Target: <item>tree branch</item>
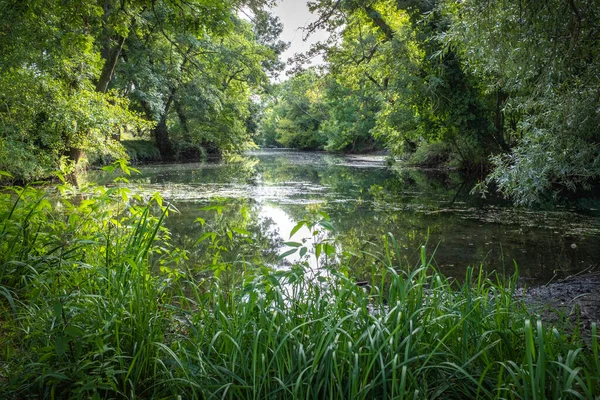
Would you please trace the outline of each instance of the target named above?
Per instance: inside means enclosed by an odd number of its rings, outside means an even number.
[[[373,23],[380,29],[385,36],[388,41],[392,40],[394,35],[394,31],[385,21],[380,13],[369,5],[365,7],[365,12],[366,10],[368,16],[372,19]]]

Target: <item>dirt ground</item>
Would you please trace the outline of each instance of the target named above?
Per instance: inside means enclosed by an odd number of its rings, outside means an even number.
[[[581,328],[581,334],[586,337],[590,332],[592,322],[596,322],[600,330],[600,271],[571,277],[546,285],[520,290],[518,294],[523,297],[525,304],[541,316],[546,321],[550,323],[557,323],[563,320],[567,319]]]

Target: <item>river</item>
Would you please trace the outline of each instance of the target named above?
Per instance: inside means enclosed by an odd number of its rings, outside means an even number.
[[[383,252],[384,239],[389,232],[394,236],[402,252],[401,263],[412,266],[418,263],[420,246],[425,244],[429,255],[434,254],[434,265],[447,276],[461,278],[467,265],[480,266],[489,272],[512,273],[517,262],[521,278],[531,284],[542,283],[598,267],[600,260],[600,212],[584,202],[580,206],[558,207],[548,210],[533,210],[513,207],[500,199],[482,199],[480,195],[470,194],[473,183],[464,182],[459,174],[406,168],[388,167],[383,156],[346,156],[321,153],[308,153],[278,149],[253,151],[235,163],[154,164],[140,167],[141,174],[131,177],[129,185],[136,192],[149,195],[157,191],[179,211],[170,215],[166,222],[176,245],[192,248],[190,263],[210,263],[204,256],[208,251],[232,262],[242,259],[247,263],[277,262],[277,256],[293,248],[283,244],[288,241],[311,243],[311,233],[304,227],[290,239],[290,232],[299,220],[314,218],[320,210],[328,215],[335,231],[326,231],[318,237],[330,241],[358,279],[363,279],[379,267],[372,254]],[[198,238],[210,230],[229,237],[217,243],[207,240],[195,245]],[[283,260],[283,264],[299,260],[297,252]],[[90,175],[90,180],[102,183],[104,178],[99,173]],[[206,209],[211,204],[219,207]]]

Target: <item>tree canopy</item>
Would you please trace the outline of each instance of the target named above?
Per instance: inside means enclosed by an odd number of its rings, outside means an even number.
[[[89,160],[124,157],[124,150],[118,139],[123,133],[152,137],[164,160],[241,150],[252,141],[251,132],[247,129],[252,96],[268,83],[268,77],[282,67],[277,58],[287,45],[277,39],[282,28],[277,18],[268,12],[273,1],[158,0],[34,1],[1,0],[0,6],[0,82],[3,90],[0,95],[0,168],[21,180],[41,179],[53,171],[72,172],[83,155]]]

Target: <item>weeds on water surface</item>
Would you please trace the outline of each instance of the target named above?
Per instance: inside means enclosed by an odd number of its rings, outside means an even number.
[[[561,327],[548,326],[534,317],[514,297],[516,275],[504,280],[488,279],[481,270],[469,268],[463,284],[451,283],[434,269],[423,247],[420,263],[416,266],[399,265],[400,251],[393,237],[388,237],[373,267],[370,283],[359,287],[339,263],[328,263],[316,271],[303,262],[281,271],[264,266],[235,263],[219,266],[220,276],[183,268],[184,251],[170,247],[168,233],[160,226],[168,211],[158,196],[142,207],[123,188],[97,189],[85,197],[50,199],[32,188],[13,188],[13,194],[1,197],[0,254],[0,342],[3,354],[0,363],[0,396],[10,398],[229,398],[233,399],[298,398],[365,399],[444,398],[593,399],[600,391],[600,366],[596,325],[589,344],[570,338]],[[311,224],[311,228],[330,229],[326,216],[323,223]],[[305,257],[315,256],[304,245],[298,247]],[[335,249],[329,237],[327,244],[324,254]]]

